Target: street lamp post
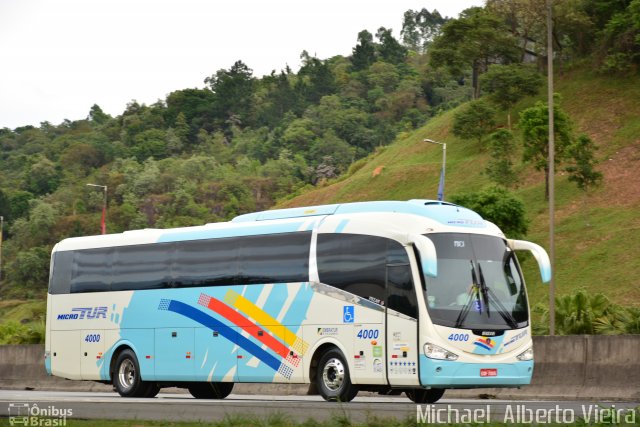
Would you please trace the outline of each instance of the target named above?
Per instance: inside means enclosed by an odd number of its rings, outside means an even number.
[[[107,198],[107,191],[108,187],[105,185],[92,184],[88,183],[87,186],[99,188],[103,189],[103,195],[104,193],[103,201],[103,205],[101,223],[101,234],[106,234],[106,220]]]
[[[548,176],[549,198],[549,230],[550,242],[549,251],[551,267],[551,278],[549,286],[549,318],[550,336],[555,335],[555,325],[556,321],[555,310],[555,211],[555,191],[554,187],[555,167],[555,157],[554,104],[553,93],[554,89],[553,72],[553,46],[552,27],[553,23],[552,18],[553,4],[553,0],[547,0],[547,62],[548,68],[547,72],[548,76],[548,127],[549,131],[548,140],[548,164],[549,172]]]
[[[423,142],[427,142],[429,143],[441,145],[443,149],[442,166],[440,179],[438,191],[438,200],[443,202],[444,198],[445,177],[446,167],[446,143],[439,142],[428,138],[423,140]]]

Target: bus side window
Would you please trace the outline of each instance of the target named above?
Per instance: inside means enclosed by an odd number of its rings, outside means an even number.
[[[318,235],[317,258],[319,277],[321,282],[335,287],[381,305],[385,305],[385,282],[386,276],[385,272],[387,252],[387,239],[373,236],[350,234],[336,234],[322,233]]]
[[[219,286],[226,285],[233,285],[238,283],[238,243],[236,238],[214,239],[176,242],[176,250],[172,270],[176,287]]]
[[[98,292],[110,291],[111,281],[111,269],[114,252],[112,248],[102,248],[98,249],[92,249],[78,250],[74,251],[70,288],[71,293]]]
[[[239,246],[239,271],[241,284],[287,283],[308,281],[309,259],[311,232],[263,235],[242,237],[238,238]]]
[[[74,251],[62,251],[55,253],[53,261],[52,277],[50,279],[49,294],[66,294],[70,293],[71,276],[73,263]]]
[[[110,289],[114,291],[127,290],[133,290],[154,289],[170,287],[172,282],[170,270],[170,252],[172,248],[170,244],[158,244],[156,245],[142,245],[122,246],[117,248],[114,262],[113,263],[113,282]]]
[[[387,265],[387,307],[398,312],[416,319],[418,318],[418,312],[416,294],[413,283],[410,264],[399,265]]]

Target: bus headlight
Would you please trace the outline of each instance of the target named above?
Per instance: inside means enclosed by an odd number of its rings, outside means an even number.
[[[519,360],[522,361],[528,361],[532,360],[534,355],[532,346],[531,348],[530,346],[527,350],[515,357]]]
[[[452,361],[457,359],[458,355],[446,350],[443,348],[434,344],[428,342],[424,344],[424,353],[426,357],[433,359],[444,360],[448,360]]]

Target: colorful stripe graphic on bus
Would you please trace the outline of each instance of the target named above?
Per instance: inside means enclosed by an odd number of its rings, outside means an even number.
[[[290,379],[293,373],[293,369],[273,356],[256,344],[232,328],[227,325],[192,306],[176,300],[161,299],[157,310],[164,310],[176,313],[186,317],[208,328],[213,331],[217,331],[220,335],[237,345],[241,348],[249,353],[286,378]]]
[[[495,341],[490,338],[486,337],[481,337],[483,338],[478,338],[473,344],[486,350],[490,351],[494,348],[495,344]]]
[[[229,305],[239,310],[252,319],[258,324],[265,325],[264,328],[268,330],[301,355],[304,355],[308,349],[309,345],[289,329],[263,310],[241,295],[233,290],[228,290],[223,300]]]
[[[259,327],[249,319],[241,315],[241,314],[219,300],[203,293],[198,300],[198,304],[207,308],[225,318],[251,335],[254,339],[258,340],[295,367],[299,365],[300,359],[296,354],[271,335],[264,333],[264,329],[269,330],[274,330],[269,326]]]

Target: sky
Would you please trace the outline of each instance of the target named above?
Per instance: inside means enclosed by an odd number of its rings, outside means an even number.
[[[289,66],[295,71],[299,69],[301,52],[305,50],[321,59],[339,55],[349,56],[357,41],[357,33],[365,28],[374,34],[379,27],[391,28],[398,39],[405,10],[436,9],[444,16],[455,17],[465,8],[483,5],[483,0],[216,0],[0,0],[0,128],[14,128],[26,125],[39,126],[41,122],[61,123],[64,119],[75,120],[86,118],[92,105],[97,104],[108,114],[119,115],[132,100],[150,105],[175,90],[205,87],[204,79],[221,69],[229,69],[236,60],[242,60],[259,77]]]

